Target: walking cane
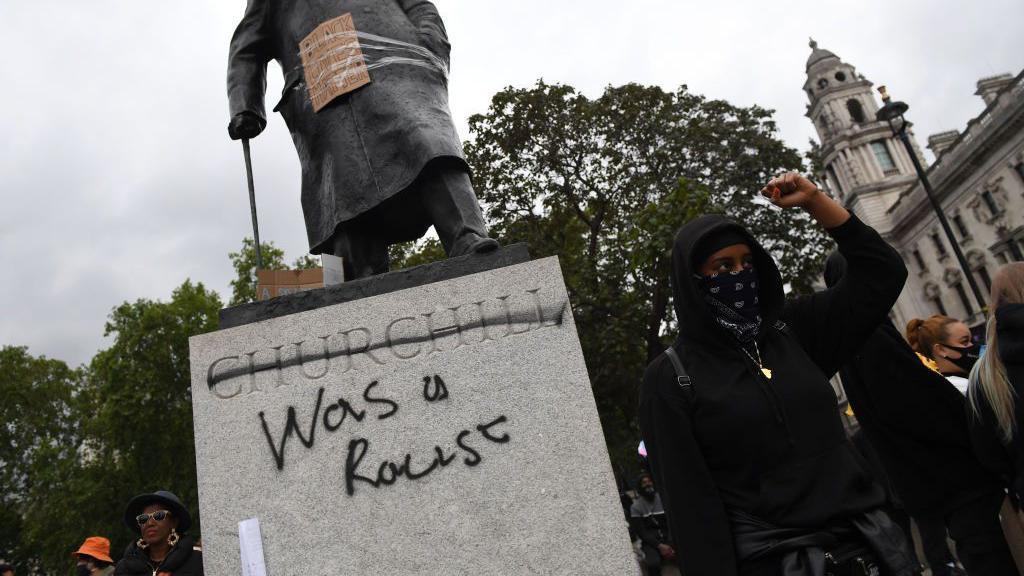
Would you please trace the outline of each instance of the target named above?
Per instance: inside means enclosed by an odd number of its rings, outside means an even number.
[[[262,261],[255,198],[253,175],[251,163],[250,146],[248,138],[243,138],[242,142],[247,178],[252,222],[254,233],[254,238],[256,258],[256,270],[262,269]]]

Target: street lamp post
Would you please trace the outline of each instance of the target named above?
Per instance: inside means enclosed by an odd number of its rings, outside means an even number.
[[[908,123],[903,116],[910,107],[905,103],[900,101],[892,101],[891,96],[887,93],[885,85],[878,88],[884,104],[876,115],[877,120],[887,122],[891,129],[894,136],[902,142],[921,182],[926,194],[950,244],[957,260],[982,311],[987,308],[986,301],[981,290],[959,245],[923,168],[907,133]]]

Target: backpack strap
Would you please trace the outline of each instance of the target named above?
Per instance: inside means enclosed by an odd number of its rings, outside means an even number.
[[[673,347],[668,347],[665,352],[672,363],[677,376],[676,379],[678,384],[682,389],[685,397],[688,402],[692,402],[695,394],[691,378],[686,371],[678,355]]]

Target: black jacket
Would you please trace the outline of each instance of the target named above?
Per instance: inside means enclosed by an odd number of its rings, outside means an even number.
[[[916,517],[943,516],[970,500],[999,489],[999,483],[995,476],[982,467],[970,446],[965,399],[945,378],[924,365],[892,324],[887,320],[875,332],[854,358],[840,372],[843,386],[865,434],[878,455],[894,489],[909,513]]]
[[[183,535],[177,544],[159,566],[157,574],[169,574],[173,576],[203,576],[204,572],[201,552],[193,549],[194,539],[187,535]],[[133,542],[126,549],[123,557],[117,564],[114,576],[153,576],[153,567],[150,565],[148,555]]]
[[[838,414],[837,399],[827,379],[860,348],[869,334],[883,321],[900,292],[908,272],[899,256],[877,233],[854,217],[830,232],[849,263],[851,281],[838,288],[786,301],[779,271],[769,254],[739,225],[721,216],[703,216],[686,225],[677,235],[673,249],[673,294],[680,334],[674,346],[693,380],[695,397],[689,402],[678,386],[670,360],[662,353],[646,370],[640,397],[640,425],[680,559],[682,572],[690,576],[731,576],[739,573],[729,515],[735,509],[782,528],[816,528],[872,509],[884,503],[884,494],[863,469],[846,436]],[[694,246],[707,234],[730,226],[746,236],[754,253],[763,323],[758,342],[764,365],[773,370],[772,380],[765,379],[728,334],[716,324],[695,283],[691,263]],[[779,319],[790,327],[785,332],[772,326]]]
[[[1018,497],[1024,496],[1024,441],[1021,437],[1024,432],[1024,376],[1024,304],[1011,304],[998,307],[995,312],[999,355],[1007,371],[1007,377],[1015,393],[1015,437],[1008,447],[1003,445],[995,418],[983,395],[972,387],[970,394],[972,399],[977,398],[981,414],[980,418],[974,416],[973,412],[969,413],[971,440],[975,453],[986,468],[1004,478],[1005,482],[1012,484]]]

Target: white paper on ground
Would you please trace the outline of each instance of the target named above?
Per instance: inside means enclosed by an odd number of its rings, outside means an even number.
[[[242,576],[266,576],[266,570],[264,560],[261,533],[258,518],[250,518],[239,523],[239,535],[241,556]]]

